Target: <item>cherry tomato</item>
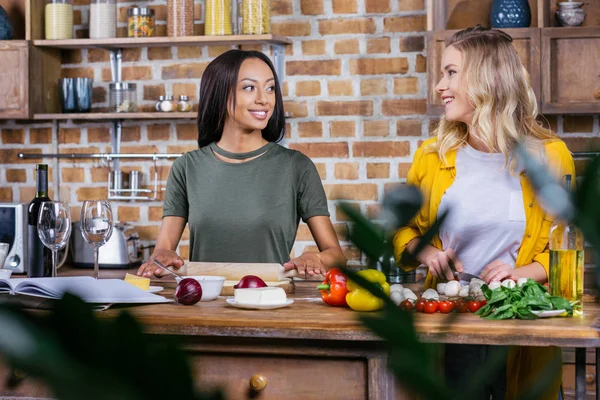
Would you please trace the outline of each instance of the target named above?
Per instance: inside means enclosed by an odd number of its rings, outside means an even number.
[[[487,304],[487,300],[485,299],[484,299],[480,301],[482,307],[486,305]]]
[[[435,313],[438,309],[438,302],[434,300],[429,300],[425,303],[424,308],[424,312],[427,313]]]
[[[412,311],[413,307],[413,304],[411,300],[405,299],[407,300],[402,301],[399,305],[400,308],[405,311]]]
[[[420,299],[416,302],[415,307],[416,311],[419,312],[424,312],[424,308],[426,301],[425,299]]]
[[[443,313],[449,313],[453,311],[455,306],[453,303],[454,302],[446,301],[440,301],[438,307],[440,312]]]
[[[456,303],[456,308],[457,312],[462,313],[467,313],[468,311],[468,305],[467,301],[463,300],[458,300]]]
[[[481,301],[471,300],[468,303],[468,310],[473,313],[480,309],[482,306]]]

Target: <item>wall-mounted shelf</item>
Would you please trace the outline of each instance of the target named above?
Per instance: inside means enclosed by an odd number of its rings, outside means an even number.
[[[33,114],[33,120],[133,120],[156,119],[195,119],[197,116],[197,112],[139,112],[137,113],[64,113],[42,114]]]
[[[211,46],[263,44],[278,45],[283,45],[292,43],[290,39],[282,36],[274,35],[241,35],[207,36],[167,37],[127,38],[95,39],[42,40],[33,40],[33,45],[37,47],[48,47],[62,49],[74,49],[97,48],[114,49],[129,48],[152,47],[199,46]]]

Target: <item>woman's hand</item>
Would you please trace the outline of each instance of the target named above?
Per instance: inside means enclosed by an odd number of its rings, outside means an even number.
[[[313,276],[317,274],[325,275],[327,270],[323,265],[322,260],[321,253],[307,252],[298,257],[297,257],[282,265],[287,270],[297,269],[300,277],[305,278],[308,276]]]
[[[450,248],[444,251],[439,250],[431,246],[433,248],[423,255],[422,259],[422,263],[426,265],[434,276],[443,280],[455,280],[457,279],[453,271],[462,272],[464,269],[462,263],[457,257],[454,251]]]
[[[518,280],[519,276],[515,274],[516,270],[514,269],[512,265],[508,264],[501,260],[495,260],[486,266],[481,272],[480,276],[485,282],[487,285],[493,281],[501,281],[507,279]]]
[[[169,250],[159,250],[154,252],[146,263],[142,264],[138,270],[137,275],[148,277],[151,277],[153,274],[158,277],[162,277],[170,274],[155,265],[153,261],[156,259],[165,266],[170,266],[175,267],[175,269],[181,268],[184,264],[184,260],[175,251]]]

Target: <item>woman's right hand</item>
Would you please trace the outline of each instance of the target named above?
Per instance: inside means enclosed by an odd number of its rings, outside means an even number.
[[[153,253],[147,262],[141,265],[136,274],[140,276],[151,277],[153,274],[158,277],[162,277],[170,274],[163,270],[153,262],[156,259],[166,267],[170,266],[174,267],[175,270],[181,268],[184,264],[184,260],[175,251],[169,250],[158,250]]]
[[[428,267],[431,274],[440,279],[449,281],[457,279],[453,271],[462,272],[464,269],[462,263],[457,257],[454,251],[450,248],[444,251],[434,248],[436,251],[429,251],[423,258],[423,263]]]

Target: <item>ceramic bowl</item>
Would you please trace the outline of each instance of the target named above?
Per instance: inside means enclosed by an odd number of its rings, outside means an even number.
[[[209,301],[213,300],[217,298],[221,292],[224,283],[226,279],[224,276],[187,276],[184,278],[191,278],[197,280],[200,284],[202,288],[202,296],[200,301]],[[178,284],[181,279],[177,278],[176,277]]]

